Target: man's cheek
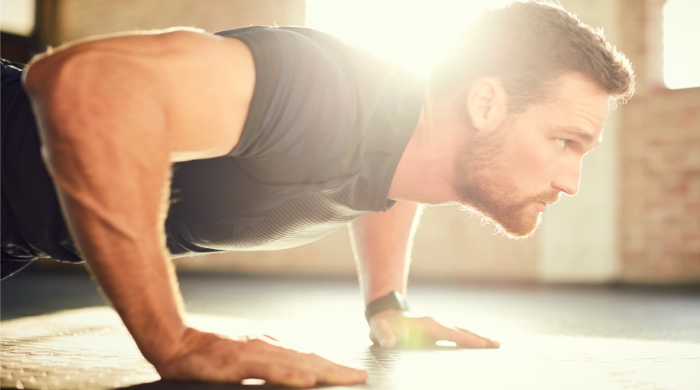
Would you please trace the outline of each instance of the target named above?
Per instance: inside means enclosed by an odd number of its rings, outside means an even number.
[[[509,158],[510,159],[509,166],[513,175],[521,181],[520,185],[525,187],[520,190],[532,189],[538,191],[543,190],[542,186],[547,184],[546,176],[550,170],[552,164],[550,156],[543,149],[540,145],[526,145],[517,153],[512,153]]]

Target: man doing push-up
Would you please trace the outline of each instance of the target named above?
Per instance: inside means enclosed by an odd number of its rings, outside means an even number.
[[[459,204],[489,220],[511,237],[526,237],[536,229],[542,212],[562,194],[577,193],[582,158],[599,143],[610,105],[633,94],[633,74],[628,60],[606,42],[601,35],[558,6],[528,1],[483,14],[434,70],[428,81],[319,32],[303,28],[248,27],[214,34],[184,29],[132,33],[71,44],[40,56],[24,68],[2,62],[2,268],[3,278],[42,255],[69,262],[85,261],[145,356],[164,379],[236,382],[252,377],[290,386],[362,383],[368,374],[261,340],[235,341],[186,326],[183,305],[170,258],[218,251],[282,249],[305,244],[351,222],[372,340],[388,349],[417,333],[426,341],[452,340],[461,347],[490,348],[500,344],[462,329],[445,326],[429,317],[413,318],[405,313],[407,261],[417,204],[436,205]]]

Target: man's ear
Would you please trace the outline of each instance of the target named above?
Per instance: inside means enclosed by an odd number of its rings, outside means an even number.
[[[482,77],[477,79],[467,95],[466,104],[466,108],[472,124],[476,130],[487,131],[493,130],[499,128],[502,123],[506,118],[507,110],[507,95],[500,80],[495,77]]]

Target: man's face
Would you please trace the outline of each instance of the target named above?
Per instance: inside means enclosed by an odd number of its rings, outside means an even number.
[[[516,238],[524,238],[532,235],[538,226],[547,204],[556,202],[562,192],[574,196],[578,191],[582,157],[599,143],[603,127],[608,115],[608,94],[586,78],[573,74],[561,77],[553,88],[551,101],[530,106],[524,112],[510,115],[497,130],[485,133],[476,130],[474,137],[463,146],[455,167],[456,175],[455,188],[465,209],[489,220],[502,229],[506,235]]]

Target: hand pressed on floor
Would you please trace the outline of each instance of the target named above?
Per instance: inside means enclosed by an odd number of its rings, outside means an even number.
[[[245,379],[253,378],[262,379],[269,383],[293,387],[306,388],[319,384],[338,385],[347,385],[363,383],[367,380],[367,372],[336,364],[315,354],[303,353],[277,346],[260,339],[240,341],[230,339],[188,328],[181,339],[181,346],[175,355],[163,362],[156,365],[157,370],[163,379],[168,380],[226,382],[240,382]]]
[[[392,348],[396,346],[408,348],[419,348],[434,347],[436,341],[445,340],[455,342],[459,348],[500,348],[500,342],[477,335],[465,329],[443,325],[431,317],[412,317],[403,312],[392,310],[387,310],[370,318],[370,338],[374,343],[386,348]]]

